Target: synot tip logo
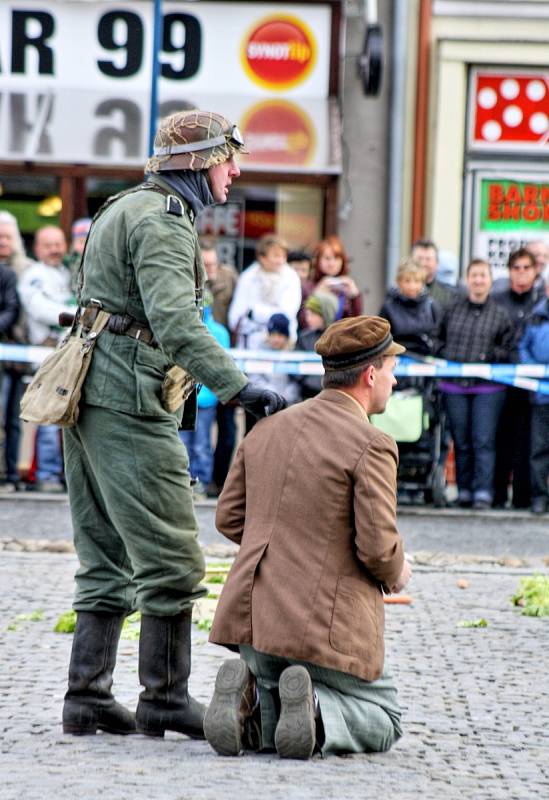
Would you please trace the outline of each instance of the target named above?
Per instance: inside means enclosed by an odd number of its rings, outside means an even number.
[[[244,38],[241,50],[241,57],[243,68],[250,79],[264,88],[275,90],[284,90],[295,87],[305,80],[316,63],[317,49],[315,37],[307,25],[297,17],[285,15],[274,15],[263,19],[253,25]]]

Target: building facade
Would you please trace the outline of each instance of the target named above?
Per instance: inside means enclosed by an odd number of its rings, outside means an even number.
[[[239,124],[252,153],[241,160],[242,174],[226,206],[210,210],[200,221],[201,231],[218,235],[222,257],[242,268],[252,261],[255,240],[266,231],[278,231],[293,248],[311,249],[322,235],[338,232],[350,253],[352,273],[364,294],[366,312],[376,312],[399,264],[416,238],[427,237],[456,259],[460,275],[471,256],[488,258],[497,274],[503,274],[508,251],[533,238],[549,239],[548,143],[549,139],[549,0],[345,0],[269,3],[252,0],[164,2],[159,61],[158,116],[188,105],[219,110]],[[28,240],[37,226],[56,220],[68,231],[73,218],[93,213],[105,197],[139,180],[149,148],[154,4],[146,0],[120,4],[109,0],[5,0],[0,9],[0,207],[14,211]],[[367,97],[356,72],[367,32],[375,22],[380,29],[383,72],[380,90]]]

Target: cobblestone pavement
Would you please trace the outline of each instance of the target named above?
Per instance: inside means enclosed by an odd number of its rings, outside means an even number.
[[[510,556],[538,560],[549,555],[549,514],[536,517],[527,511],[491,510],[480,512],[455,509],[438,509],[427,506],[403,506],[398,509],[398,525],[409,549],[454,554],[486,555],[501,559]],[[14,495],[0,496],[0,550],[33,549],[45,549],[63,552],[72,550],[72,527],[67,496],[43,495],[22,492]],[[227,549],[227,540],[218,533],[215,527],[215,500],[196,503],[195,510],[199,527],[199,540],[203,546]]]
[[[405,735],[389,753],[315,759],[309,762],[282,761],[275,756],[246,755],[235,760],[216,756],[206,742],[194,742],[172,733],[161,741],[140,736],[118,737],[105,734],[79,738],[64,736],[59,723],[72,636],[53,633],[52,628],[60,613],[70,608],[75,558],[69,554],[0,552],[0,654],[0,799],[5,800],[92,800],[123,800],[136,797],[171,800],[219,800],[226,797],[296,800],[303,798],[364,798],[502,800],[549,798],[549,619],[524,618],[508,601],[521,575],[520,569],[455,566],[451,568],[417,567],[409,589],[412,606],[387,606],[387,651],[400,691]],[[195,629],[191,689],[200,700],[209,700],[216,670],[227,652],[206,642],[206,634]],[[121,640],[115,690],[121,701],[133,707],[138,693],[136,641]],[[487,619],[488,628],[458,628],[458,620]],[[43,617],[34,622],[19,617],[42,609]],[[468,589],[457,588],[458,578],[468,579]]]

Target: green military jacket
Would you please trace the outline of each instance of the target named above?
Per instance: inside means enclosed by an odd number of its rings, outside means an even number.
[[[160,400],[162,382],[167,369],[176,364],[190,372],[197,382],[205,384],[223,403],[235,396],[247,383],[247,379],[203,324],[195,302],[194,263],[198,258],[200,282],[204,284],[205,276],[197,236],[185,201],[156,175],[152,180],[182,200],[184,211],[183,217],[166,212],[166,197],[156,191],[142,190],[123,196],[112,204],[94,223],[85,251],[82,302],[85,307],[94,298],[101,301],[105,310],[114,313],[128,314],[149,326],[160,345],[157,349],[130,337],[103,331],[95,346],[91,366],[84,385],[84,401],[89,404],[142,416],[164,416],[170,413],[163,409]]]

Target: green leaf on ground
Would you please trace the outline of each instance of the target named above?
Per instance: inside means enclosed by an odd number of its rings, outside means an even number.
[[[73,633],[75,629],[76,623],[76,613],[73,609],[60,615],[54,628],[54,632],[59,633]]]
[[[511,598],[511,602],[515,605],[520,606],[522,615],[542,617],[549,617],[549,576],[537,573],[532,576],[522,577],[519,581],[519,585],[516,592]]]
[[[122,628],[121,638],[127,640],[138,640],[140,633],[140,626],[141,616],[140,612],[135,612],[125,618]]]
[[[205,617],[200,619],[196,624],[197,628],[204,631],[209,632],[213,624],[213,618],[209,617]]]
[[[465,628],[483,628],[488,627],[488,623],[486,619],[480,618],[476,620],[462,620],[457,623],[458,627]]]
[[[42,609],[38,609],[29,613],[25,613],[17,615],[16,620],[19,621],[30,621],[34,622],[43,620],[44,616],[44,612]]]
[[[31,612],[18,614],[15,618],[14,621],[7,626],[6,630],[12,632],[18,630],[18,623],[25,622],[33,622],[42,621],[44,618],[44,612],[42,609],[38,609]]]

